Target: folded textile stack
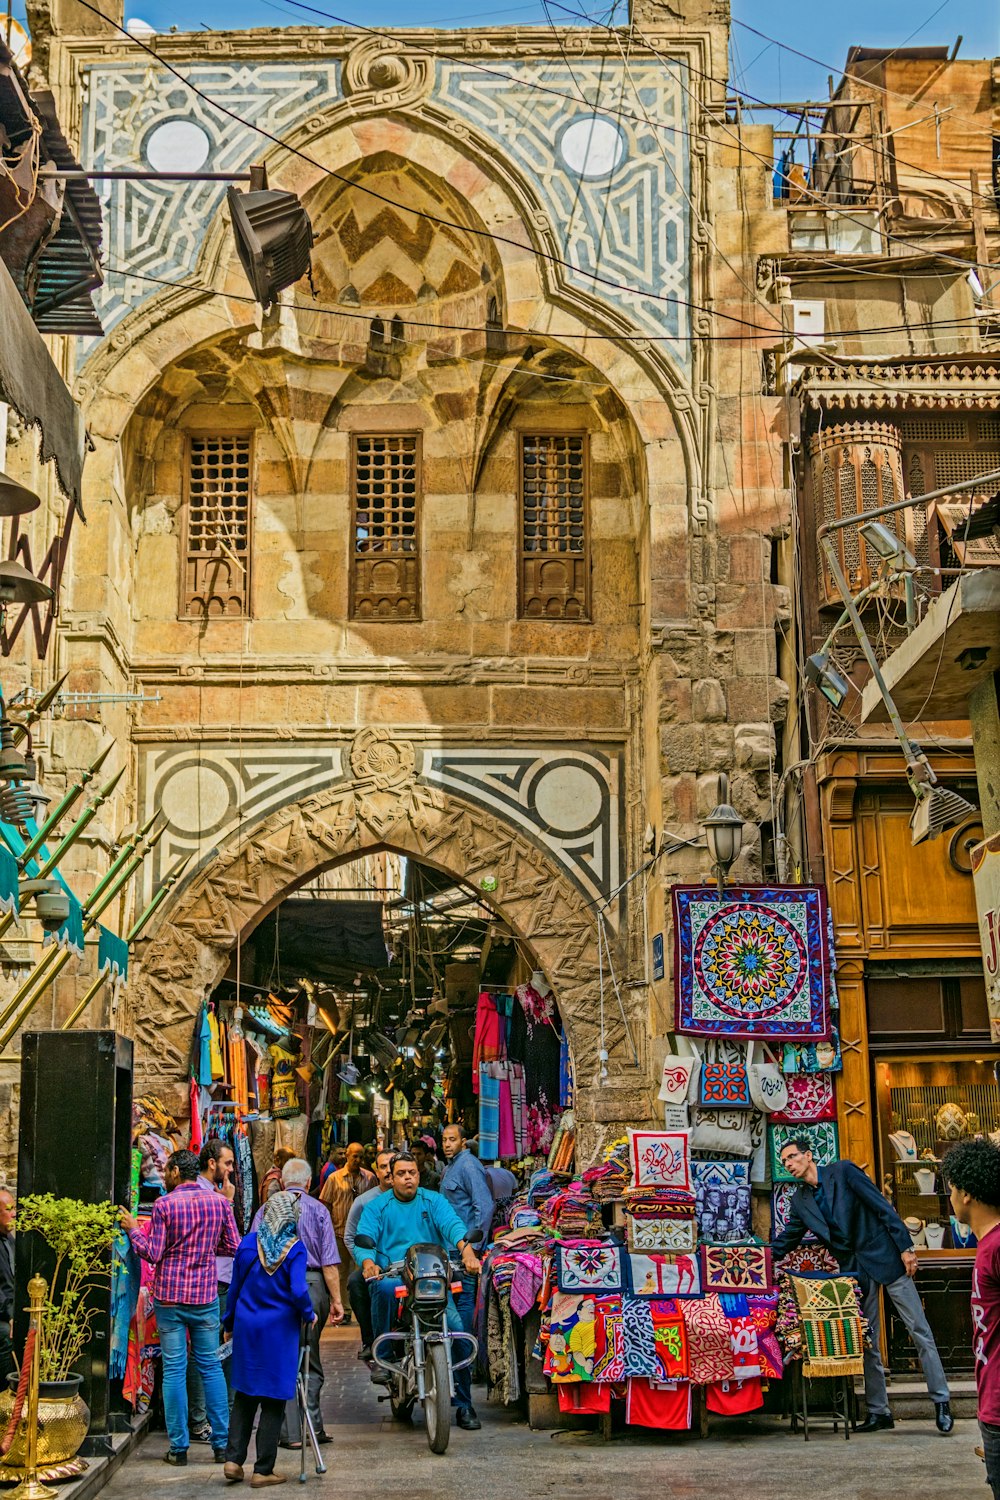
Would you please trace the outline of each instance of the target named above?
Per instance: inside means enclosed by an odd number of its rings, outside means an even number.
[[[627,1139],[616,1143],[605,1152],[605,1158],[599,1166],[588,1169],[583,1175],[583,1181],[589,1188],[595,1200],[601,1203],[613,1202],[623,1197],[631,1179],[631,1169]]]
[[[624,1211],[627,1215],[645,1218],[680,1219],[694,1219],[696,1215],[695,1195],[689,1191],[673,1187],[642,1186],[629,1188],[624,1195]]]
[[[576,1182],[547,1199],[540,1209],[542,1224],[563,1238],[569,1238],[585,1236],[594,1220],[600,1217],[600,1208],[591,1197],[582,1183]]]

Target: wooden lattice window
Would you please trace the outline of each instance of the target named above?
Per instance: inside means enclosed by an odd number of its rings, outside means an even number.
[[[420,615],[419,511],[421,482],[420,467],[420,440],[418,434],[358,434],[352,440],[353,555],[351,573],[351,616],[360,619],[385,620],[418,619]]]
[[[185,560],[180,612],[187,617],[211,618],[242,617],[249,613],[250,585],[252,474],[252,435],[251,434],[193,434],[188,438],[185,520]]]
[[[525,618],[584,620],[590,619],[590,572],[588,439],[586,433],[541,433],[520,435],[520,615]]]

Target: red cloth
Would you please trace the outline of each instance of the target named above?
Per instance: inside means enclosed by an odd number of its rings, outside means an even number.
[[[189,1098],[190,1102],[190,1149],[197,1154],[201,1150],[203,1143],[203,1134],[199,1108],[199,1087],[196,1081],[191,1078]]]
[[[673,1300],[660,1301],[654,1300],[650,1304],[654,1338],[654,1354],[660,1379],[664,1381],[674,1381],[688,1378],[689,1372],[689,1363],[684,1319]]]
[[[559,1384],[557,1390],[560,1411],[581,1414],[604,1414],[610,1412],[611,1392],[611,1385],[588,1382],[580,1382],[573,1384]]]
[[[642,1377],[631,1377],[628,1382],[626,1420],[628,1424],[644,1426],[662,1430],[689,1430],[691,1426],[691,1385],[686,1383],[671,1385],[659,1384]]]
[[[972,1287],[973,1347],[978,1397],[978,1416],[980,1421],[992,1425],[1000,1425],[1000,1224],[984,1235],[977,1248]]]
[[[218,1294],[216,1255],[235,1255],[241,1241],[231,1205],[223,1194],[203,1192],[195,1181],[181,1183],[153,1205],[148,1233],[137,1227],[129,1236],[136,1253],[154,1267],[152,1294],[154,1301],[204,1306],[214,1301]]]
[[[738,1382],[734,1381],[716,1382],[707,1386],[705,1399],[707,1411],[724,1416],[736,1416],[746,1414],[763,1407],[763,1397],[760,1378]]]
[[[472,1073],[473,1093],[479,1095],[479,1063],[499,1060],[504,1056],[503,1041],[504,1033],[502,1020],[495,1003],[489,993],[484,991],[479,995],[475,1027]]]

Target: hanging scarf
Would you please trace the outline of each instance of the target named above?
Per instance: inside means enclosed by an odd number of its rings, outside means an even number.
[[[274,1274],[297,1239],[297,1228],[300,1209],[297,1196],[282,1190],[271,1195],[266,1202],[257,1232],[257,1246],[259,1259],[268,1276]]]

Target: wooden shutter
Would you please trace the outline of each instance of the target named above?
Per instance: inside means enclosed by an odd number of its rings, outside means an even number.
[[[519,603],[521,617],[570,621],[590,620],[589,452],[587,433],[523,433],[520,438],[520,557]]]
[[[252,476],[252,434],[193,434],[188,438],[184,538],[184,566],[181,597],[181,615],[202,618],[242,617],[249,613],[250,587]]]
[[[352,438],[352,544],[350,609],[353,618],[379,620],[420,619],[420,440],[418,434],[358,434]]]

